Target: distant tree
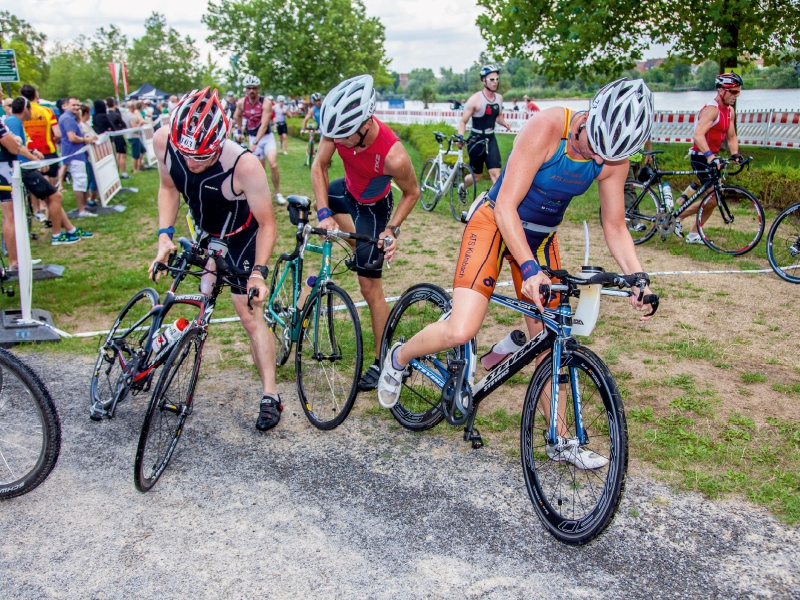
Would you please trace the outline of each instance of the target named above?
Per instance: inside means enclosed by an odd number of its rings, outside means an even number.
[[[447,69],[443,68],[440,71],[441,78],[437,85],[438,93],[445,95],[457,95],[462,94],[467,91],[466,81],[463,74],[454,72],[452,68]]]
[[[22,83],[33,83],[38,84],[46,77],[47,67],[45,61],[46,52],[44,46],[46,39],[44,34],[37,31],[26,21],[15,16],[8,11],[0,11],[0,39],[3,49],[14,49],[16,61],[20,76],[21,82],[9,84],[13,95],[17,94]]]
[[[695,77],[697,84],[697,88],[700,90],[715,90],[715,78],[719,73],[719,66],[713,61],[706,61],[698,67],[695,73]]]
[[[771,87],[778,88],[796,88],[800,87],[800,74],[793,68],[789,66],[772,66],[767,69],[768,80]]]
[[[408,97],[415,99],[422,99],[421,95],[423,87],[427,85],[431,86],[433,89],[436,84],[436,78],[431,68],[419,68],[417,69],[413,69],[408,75],[408,82],[405,91]]]
[[[154,12],[144,21],[145,33],[141,38],[134,39],[128,54],[128,72],[132,85],[137,86],[147,82],[165,91],[178,93],[189,91],[199,85],[201,76],[201,68],[199,62],[199,53],[192,38],[188,36],[182,38],[177,30],[168,26],[164,15]]]
[[[421,89],[419,93],[419,97],[424,103],[424,109],[428,108],[429,103],[434,102],[436,98],[436,89],[432,83],[426,83]]]

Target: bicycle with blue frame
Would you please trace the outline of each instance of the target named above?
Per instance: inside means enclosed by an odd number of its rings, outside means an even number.
[[[417,431],[430,429],[443,420],[455,426],[464,426],[464,439],[479,449],[484,441],[474,424],[480,402],[520,370],[538,358],[539,363],[527,387],[521,421],[521,460],[528,493],[538,516],[552,536],[568,544],[580,545],[591,541],[607,527],[615,513],[623,491],[627,467],[627,428],[622,399],[611,373],[600,358],[571,335],[581,327],[580,335],[589,335],[596,319],[600,295],[637,296],[652,307],[650,316],[658,309],[658,295],[643,295],[650,278],[645,274],[623,275],[607,273],[598,268],[584,267],[583,278],[570,275],[565,271],[544,271],[562,282],[541,288],[545,304],[551,291],[560,293],[559,307],[541,312],[533,304],[494,293],[491,301],[543,322],[543,331],[494,368],[481,381],[475,382],[477,343],[475,338],[465,345],[412,360],[404,372],[399,400],[390,412],[403,427]],[[382,362],[393,343],[406,341],[432,322],[450,318],[451,296],[436,285],[425,283],[413,286],[400,297],[389,315],[382,342]],[[608,460],[600,469],[580,468],[578,459],[585,451]],[[577,296],[578,306],[574,315],[568,300]]]

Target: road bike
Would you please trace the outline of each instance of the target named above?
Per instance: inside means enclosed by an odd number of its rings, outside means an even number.
[[[674,171],[663,171],[658,169],[656,156],[664,150],[652,151],[641,151],[643,155],[652,156],[653,162],[652,174],[643,182],[630,180],[625,182],[625,194],[635,199],[631,202],[626,201],[625,219],[635,245],[646,243],[657,231],[664,241],[671,233],[683,237],[684,232],[679,217],[697,201],[701,201],[696,216],[698,232],[705,246],[717,252],[733,255],[742,255],[753,249],[761,239],[765,228],[765,219],[763,207],[753,194],[741,187],[724,184],[725,177],[739,173],[752,161],[752,157],[744,157],[735,172],[728,172],[728,167],[733,161],[729,159],[721,159],[722,169]],[[662,178],[667,175],[704,175],[710,172],[713,176],[680,205],[672,205],[671,197],[665,197]]]
[[[305,167],[311,167],[314,159],[316,149],[315,148],[315,135],[320,135],[320,131],[317,129],[306,129],[308,130],[301,129],[300,134],[308,133],[309,136],[307,145]]]
[[[626,418],[620,394],[611,373],[599,357],[572,337],[573,329],[582,326],[581,335],[589,335],[597,319],[600,295],[629,296],[638,293],[639,298],[651,305],[650,316],[658,309],[658,296],[642,294],[650,278],[646,274],[620,275],[585,266],[580,278],[563,271],[544,271],[561,282],[540,289],[546,299],[551,292],[561,292],[558,307],[540,312],[533,304],[493,293],[491,301],[543,322],[545,328],[476,383],[477,343],[475,338],[462,346],[412,360],[404,372],[399,400],[390,412],[403,427],[417,431],[430,429],[444,419],[450,424],[464,427],[464,438],[475,448],[483,447],[483,439],[474,424],[480,402],[522,368],[541,357],[527,389],[522,413],[520,442],[522,467],[529,495],[539,519],[553,536],[564,543],[578,545],[591,541],[607,527],[614,515],[624,487],[628,459]],[[389,316],[382,340],[382,363],[394,342],[405,342],[430,323],[449,318],[452,298],[441,288],[425,282],[409,288],[396,303]],[[581,462],[585,452],[592,452],[606,464],[591,469]],[[580,298],[574,315],[569,303],[571,297]]]
[[[800,202],[785,209],[776,219],[771,227],[767,237],[767,254],[770,265],[778,276],[790,283],[800,284]]]
[[[419,180],[420,184],[420,205],[427,211],[434,210],[440,199],[449,193],[451,213],[456,220],[460,222],[462,212],[470,206],[476,197],[476,187],[471,167],[463,159],[463,147],[453,151],[452,147],[455,142],[465,144],[463,135],[452,135],[449,139],[446,151],[442,145],[447,137],[444,133],[436,131],[433,134],[439,145],[439,151],[436,157],[427,160],[422,167]],[[456,163],[452,166],[446,163],[443,158],[448,155],[456,155]],[[470,177],[472,184],[468,188],[465,184],[466,177]]]
[[[358,392],[357,384],[361,373],[363,352],[360,320],[354,304],[347,292],[332,281],[332,249],[334,240],[358,240],[377,245],[380,241],[389,246],[392,238],[378,239],[359,234],[311,227],[308,223],[310,200],[306,197],[293,195],[286,198],[292,224],[297,225],[295,250],[280,256],[273,271],[265,311],[265,318],[276,339],[276,358],[278,366],[285,365],[295,344],[295,365],[297,390],[303,410],[311,423],[321,430],[333,429],[343,422],[351,410]],[[309,278],[310,286],[303,279],[305,252],[323,255],[321,265],[316,278]],[[379,269],[384,260],[382,255],[373,263],[366,266],[370,269]],[[310,243],[309,239],[312,234],[324,236],[321,244]],[[308,292],[307,298],[301,297],[304,283]],[[350,254],[350,245],[343,244]]]
[[[35,372],[27,365],[8,351],[0,348],[0,500],[7,500],[27,493],[42,483],[52,471],[59,457],[61,442],[61,425],[55,405],[47,388]]]

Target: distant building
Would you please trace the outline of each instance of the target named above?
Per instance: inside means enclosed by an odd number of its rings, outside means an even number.
[[[403,89],[407,88],[408,82],[408,74],[402,73],[400,74],[399,75],[399,87]]]
[[[651,59],[644,61],[639,61],[634,68],[638,71],[643,73],[650,70],[655,67],[659,67],[663,62],[664,64],[665,59],[660,58],[658,59]]]

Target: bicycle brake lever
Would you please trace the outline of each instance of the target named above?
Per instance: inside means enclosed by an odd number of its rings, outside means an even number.
[[[652,305],[652,310],[644,316],[649,317],[655,314],[659,306],[659,296],[656,294],[650,294],[643,297],[642,300],[644,304],[648,304]]]
[[[252,302],[251,304],[253,298],[258,295],[258,291],[256,288],[252,288],[248,291],[247,304],[247,305],[250,311],[254,310],[253,309]]]

